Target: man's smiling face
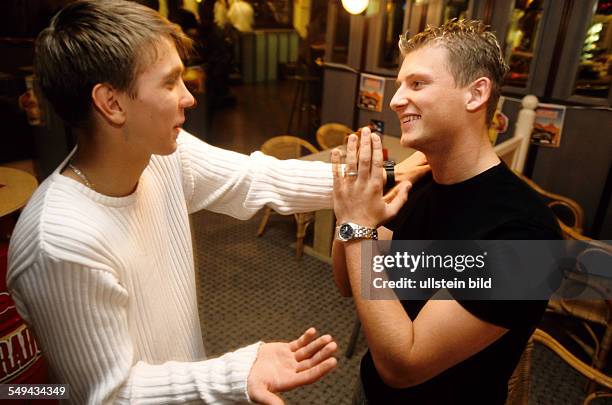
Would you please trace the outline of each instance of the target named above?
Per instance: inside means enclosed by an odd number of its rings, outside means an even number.
[[[448,52],[444,47],[433,45],[428,45],[408,53],[405,57],[398,75],[398,81],[399,87],[391,101],[390,106],[398,115],[402,132],[401,141],[402,146],[419,149],[430,144],[435,144],[449,137],[466,116],[465,104],[466,100],[466,89],[458,88],[453,77],[448,69]]]

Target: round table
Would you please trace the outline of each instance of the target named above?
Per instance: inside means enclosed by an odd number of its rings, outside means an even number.
[[[34,191],[37,187],[38,183],[34,176],[24,171],[6,167],[0,167],[0,217],[4,216],[18,210],[24,206]]]

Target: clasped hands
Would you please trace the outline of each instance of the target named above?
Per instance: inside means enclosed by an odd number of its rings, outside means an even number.
[[[383,155],[381,138],[376,134],[372,134],[368,127],[361,129],[361,136],[350,135],[347,143],[346,164],[343,173],[341,163],[341,153],[339,149],[333,149],[331,158],[334,183],[334,210],[338,223],[352,222],[362,226],[376,228],[385,223],[394,217],[407,200],[409,191],[413,183],[430,170],[424,154],[416,152],[407,159],[396,166],[396,178],[399,183],[385,195],[383,195],[384,182],[383,173]]]

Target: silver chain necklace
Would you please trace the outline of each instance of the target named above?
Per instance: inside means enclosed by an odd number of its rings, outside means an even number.
[[[68,167],[81,179],[82,179],[86,186],[95,191],[95,189],[93,185],[88,179],[82,171],[72,164],[72,162],[68,162]]]

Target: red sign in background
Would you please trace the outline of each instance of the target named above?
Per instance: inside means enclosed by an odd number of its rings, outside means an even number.
[[[0,384],[38,384],[49,383],[47,368],[36,341],[30,330],[16,311],[15,305],[8,292],[6,286],[7,259],[8,253],[8,242],[0,241]],[[43,402],[35,400],[25,400],[21,402],[12,400],[10,404],[29,404]],[[46,400],[44,404],[52,404],[58,402]]]

